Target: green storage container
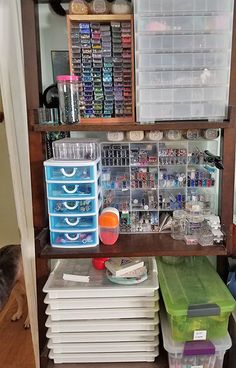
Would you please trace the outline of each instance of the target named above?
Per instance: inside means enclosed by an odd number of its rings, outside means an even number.
[[[228,328],[228,320],[231,313],[235,308],[236,304],[234,299],[221,279],[209,261],[206,257],[186,257],[182,263],[173,265],[165,263],[162,259],[158,259],[158,270],[160,286],[171,326],[173,339],[177,341],[182,342],[200,339],[217,339],[225,336]]]

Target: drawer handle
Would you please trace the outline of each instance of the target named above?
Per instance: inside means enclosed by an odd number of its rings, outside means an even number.
[[[77,219],[73,222],[72,220],[71,222],[69,218],[65,218],[65,223],[66,221],[67,225],[72,226],[77,226],[79,224],[80,220],[80,218],[75,218]]]
[[[65,236],[67,240],[71,241],[75,241],[79,240],[80,236],[80,234],[76,234],[74,235],[66,233],[65,232]]]
[[[71,173],[65,172],[67,171],[63,168],[60,169],[60,170],[63,176],[68,177],[72,177],[76,174],[77,170],[77,168],[73,168],[73,171]]]
[[[64,205],[66,209],[70,210],[74,210],[78,208],[79,204],[79,202],[75,202],[75,205],[70,205],[66,202],[63,202],[63,206]]]
[[[79,185],[75,185],[74,188],[75,189],[68,189],[66,185],[63,185],[62,187],[67,194],[73,194],[77,192]]]

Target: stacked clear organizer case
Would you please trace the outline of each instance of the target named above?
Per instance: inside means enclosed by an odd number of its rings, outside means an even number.
[[[55,269],[51,274],[43,290],[47,295],[44,302],[48,305],[46,312],[48,316],[46,324],[48,328],[47,337],[49,338],[48,345],[50,351],[49,356],[56,363],[122,362],[153,361],[158,354],[159,338],[159,320],[158,316],[159,304],[159,295],[156,262],[154,258],[145,259],[148,270],[148,279],[142,283],[135,285],[119,285],[111,283],[106,276],[105,270],[101,271],[95,270],[90,259],[80,260],[60,260]],[[89,283],[81,283],[63,280],[63,273],[89,276]]]
[[[137,120],[143,123],[158,120],[179,120],[202,119],[214,120],[226,118],[227,113],[231,56],[233,12],[234,0],[223,2],[219,0],[145,0],[137,0],[134,3],[135,17],[136,80]]]
[[[44,162],[46,180],[48,204],[49,221],[51,245],[54,247],[68,247],[66,248],[91,247],[95,246],[99,243],[98,222],[99,210],[101,206],[101,180],[100,159],[88,161],[63,161],[51,159]]]
[[[193,141],[184,140],[180,141],[160,141],[156,143],[150,142],[123,142],[117,143],[105,142],[101,144],[103,207],[116,207],[120,213],[120,233],[159,232],[160,217],[166,212],[171,212],[178,209],[185,209],[185,203],[194,199],[202,203],[203,212],[206,216],[211,212],[217,212],[216,200],[218,184],[218,170],[207,165],[204,160],[204,150],[210,149],[212,153],[217,154],[218,146],[218,141],[197,140]]]

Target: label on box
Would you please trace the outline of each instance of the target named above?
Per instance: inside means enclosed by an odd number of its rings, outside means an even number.
[[[196,341],[202,340],[206,340],[207,336],[207,331],[205,330],[197,330],[199,331],[194,331],[194,333],[193,340]]]
[[[191,368],[204,368],[204,366],[203,365],[200,365],[196,366],[191,366]]]

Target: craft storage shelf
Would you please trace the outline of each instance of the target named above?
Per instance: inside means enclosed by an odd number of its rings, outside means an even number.
[[[129,233],[151,233],[160,231],[161,213],[185,208],[185,203],[197,198],[201,202],[205,216],[211,212],[217,212],[219,208],[214,208],[214,204],[217,203],[218,179],[218,170],[208,166],[204,160],[204,150],[209,148],[213,154],[218,154],[218,140],[211,141],[203,140],[189,141],[191,140],[173,141],[162,140],[157,143],[149,141],[133,142],[105,142],[101,144],[103,207],[116,207],[120,213],[120,232]]]
[[[134,123],[135,119],[134,61],[133,36],[133,15],[68,15],[67,20],[70,67],[71,74],[78,75],[80,79],[80,87],[81,123],[107,124],[118,123]],[[90,38],[92,35],[92,42]]]
[[[228,103],[231,53],[233,8],[234,0],[229,0],[225,8],[220,5],[218,1],[214,2],[210,0],[200,3],[196,1],[172,1],[150,0],[146,1],[138,0],[134,2],[135,16],[135,31],[136,81],[137,121],[144,123],[157,120],[179,120],[200,119],[217,120],[226,117]]]
[[[172,255],[176,256],[199,255],[219,255],[218,260],[218,269],[221,275],[225,275],[226,267],[225,256],[229,254],[236,254],[232,241],[232,216],[234,164],[235,144],[235,109],[231,111],[227,120],[213,121],[207,121],[208,117],[198,121],[199,115],[195,120],[177,121],[171,121],[172,117],[160,124],[135,124],[123,122],[119,118],[116,123],[107,120],[95,125],[92,121],[73,125],[53,126],[35,124],[31,112],[40,106],[40,99],[41,83],[40,58],[38,18],[38,4],[48,4],[49,0],[40,0],[36,2],[32,0],[22,0],[22,18],[26,87],[27,107],[29,114],[29,134],[34,223],[36,238],[35,248],[36,252],[36,267],[39,326],[40,368],[58,368],[48,357],[48,351],[46,347],[45,312],[44,297],[42,289],[49,275],[48,258],[86,258],[112,256],[139,256]],[[223,160],[225,168],[220,178],[220,215],[226,230],[226,247],[216,247],[186,246],[183,242],[172,240],[168,234],[126,234],[120,236],[117,247],[107,247],[102,245],[89,249],[61,249],[49,247],[49,230],[41,230],[47,225],[45,221],[45,203],[43,177],[43,161],[45,160],[43,142],[44,133],[52,131],[73,131],[84,132],[148,130],[190,129],[194,126],[196,128],[222,128],[221,145]],[[224,11],[230,13],[232,9],[232,2],[191,0],[187,1],[147,1],[139,0],[139,11],[146,17],[148,11],[152,10],[153,14],[147,17],[160,17],[164,10],[168,18],[168,9],[175,9],[176,4],[183,4],[182,14],[194,16],[193,7],[198,13],[208,9],[208,18],[217,8],[218,12]],[[152,68],[148,70],[139,70],[137,77],[137,86],[147,89],[155,87],[155,82],[163,78],[163,89],[168,89],[173,82],[173,88],[187,88],[187,78],[191,78],[194,88],[204,88],[199,83],[199,70],[157,70]],[[214,52],[208,54],[218,55],[213,61],[213,66],[229,60],[227,52],[222,54],[217,48],[215,33],[205,32],[201,34],[190,33],[186,35],[180,33],[175,35],[177,43],[171,46],[179,55],[177,61],[182,63],[184,54],[192,53],[192,49],[187,48],[194,39],[195,57],[203,53],[199,41],[201,36],[206,47],[213,46]],[[222,88],[229,73],[229,69],[213,68],[211,72],[212,87]],[[161,350],[160,355],[155,363],[136,363],[134,368],[168,368],[166,353]],[[229,105],[235,106],[235,71],[236,51],[233,47]],[[159,42],[161,34],[156,34],[156,42],[150,33],[148,44],[146,34],[139,34],[139,41],[136,37],[136,47],[143,47],[147,44],[148,51]],[[220,44],[224,41],[228,48],[227,34],[223,31],[217,34]],[[132,363],[112,364],[114,368],[132,368]],[[163,52],[167,48],[170,34],[162,34],[165,45],[163,43]],[[59,368],[74,368],[75,364],[61,364]],[[110,364],[100,363],[99,368],[109,368]],[[93,368],[99,365],[92,363],[87,368]],[[201,60],[194,59],[199,65],[203,65]],[[154,120],[157,121],[161,118],[157,115]],[[236,42],[235,32],[233,46],[234,46]],[[138,56],[142,55],[138,48]],[[77,365],[82,368],[85,364]],[[145,59],[149,55],[143,54]],[[169,83],[168,74],[171,79]]]

